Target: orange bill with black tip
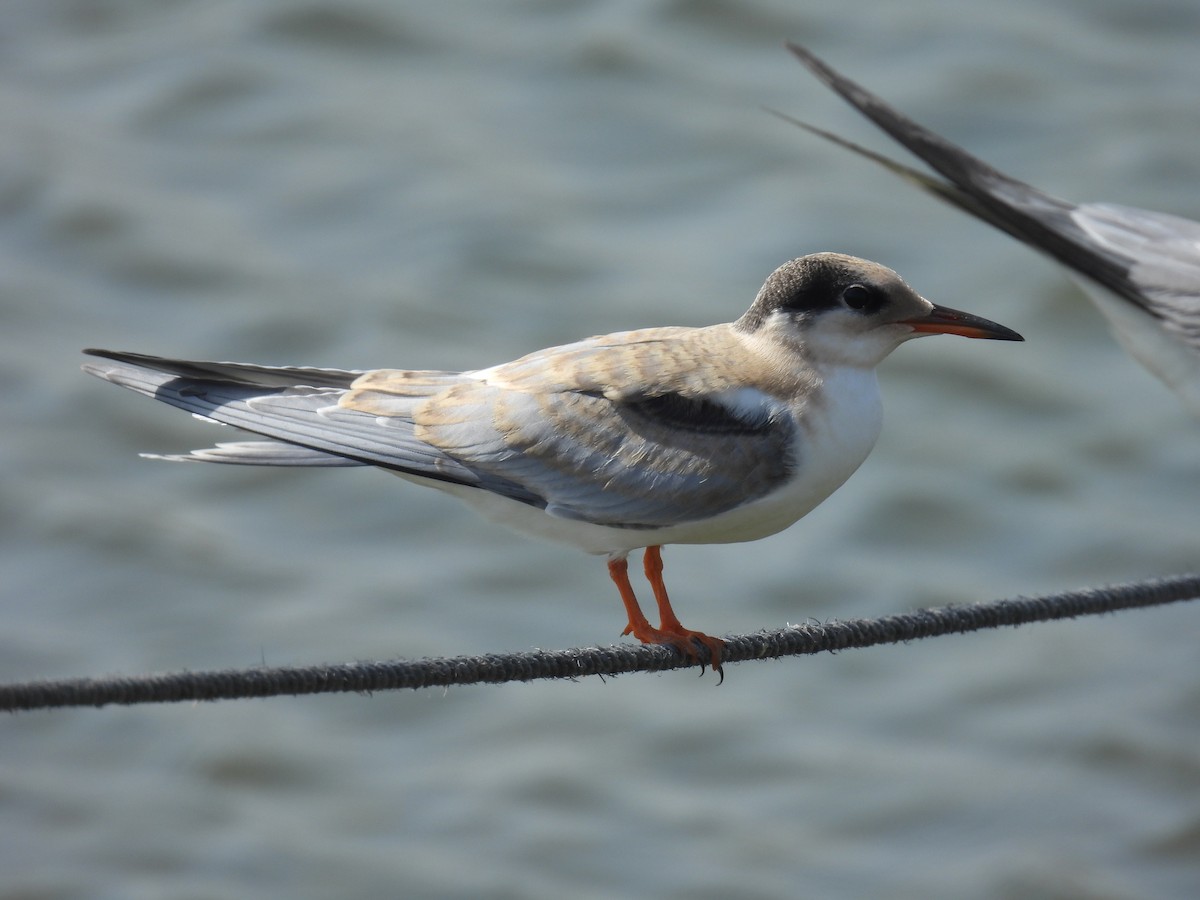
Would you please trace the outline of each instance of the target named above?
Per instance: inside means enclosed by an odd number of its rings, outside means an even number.
[[[954,334],[970,338],[1015,341],[1025,340],[1020,334],[1004,326],[976,315],[945,307],[935,305],[932,311],[926,315],[903,320],[899,323],[911,326],[914,331],[925,333],[943,333]]]

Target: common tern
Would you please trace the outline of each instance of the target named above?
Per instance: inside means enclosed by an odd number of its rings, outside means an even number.
[[[227,443],[161,459],[273,466],[374,466],[459,497],[485,515],[519,530],[605,555],[629,619],[623,634],[678,648],[686,657],[720,670],[723,641],[683,627],[672,609],[662,577],[661,544],[743,542],[775,534],[811,511],[847,479],[866,458],[880,431],[882,410],[875,368],[895,347],[912,338],[939,333],[1020,342],[1021,335],[994,322],[930,303],[883,265],[835,253],[818,253],[787,262],[768,277],[748,311],[732,323],[701,327],[661,327],[604,335],[538,351],[504,364],[466,372],[393,369],[345,370],[189,361],[96,349],[84,351],[103,360],[82,366],[93,375],[198,415],[268,439]],[[626,556],[640,547],[661,622],[654,628],[641,610],[628,577]]]

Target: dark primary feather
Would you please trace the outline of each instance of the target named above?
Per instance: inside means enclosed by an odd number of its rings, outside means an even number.
[[[290,388],[295,386],[345,388],[363,373],[358,371],[303,367],[279,367],[237,363],[178,360],[137,353],[90,348],[82,351],[86,354],[185,378],[230,382],[265,388]]]
[[[1148,312],[1159,317],[1130,276],[1130,260],[1122,254],[1102,252],[1071,217],[1076,205],[1059,199],[1004,174],[894,109],[879,97],[833,69],[804,48],[789,42],[786,47],[815,75],[870,120],[951,182],[947,185],[818,128],[798,123],[812,132],[883,165],[952,204],[1027,243]]]

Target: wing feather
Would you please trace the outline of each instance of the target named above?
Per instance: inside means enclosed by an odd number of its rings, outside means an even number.
[[[1050,195],[1005,174],[908,117],[869,90],[841,74],[802,47],[789,43],[788,49],[823,82],[877,126],[948,181],[941,182],[817,128],[799,123],[806,129],[891,169],[924,189],[1022,241],[1158,319],[1166,317],[1153,290],[1153,282],[1142,284],[1136,255],[1108,240],[1094,240],[1086,208]],[[1151,219],[1159,214],[1145,213]]]
[[[757,373],[743,353],[739,370],[721,362],[730,356],[729,331],[701,329],[649,329],[643,332],[606,336],[543,351],[491,369],[465,373],[389,369],[355,372],[166,360],[141,355],[91,351],[111,361],[84,367],[91,373],[190,412],[271,439],[223,444],[171,459],[268,465],[375,465],[418,476],[474,486],[544,509],[551,515],[616,527],[654,527],[706,519],[767,494],[790,475],[796,461],[794,430],[784,402],[765,390],[745,386]]]

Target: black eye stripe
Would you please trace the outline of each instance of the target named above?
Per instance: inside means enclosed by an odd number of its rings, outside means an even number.
[[[738,329],[747,332],[757,331],[774,315],[779,314],[796,321],[813,318],[829,313],[863,319],[887,318],[886,313],[896,305],[909,303],[915,296],[894,273],[880,266],[835,254],[816,254],[794,260],[780,267],[767,278],[750,308],[737,322]]]

